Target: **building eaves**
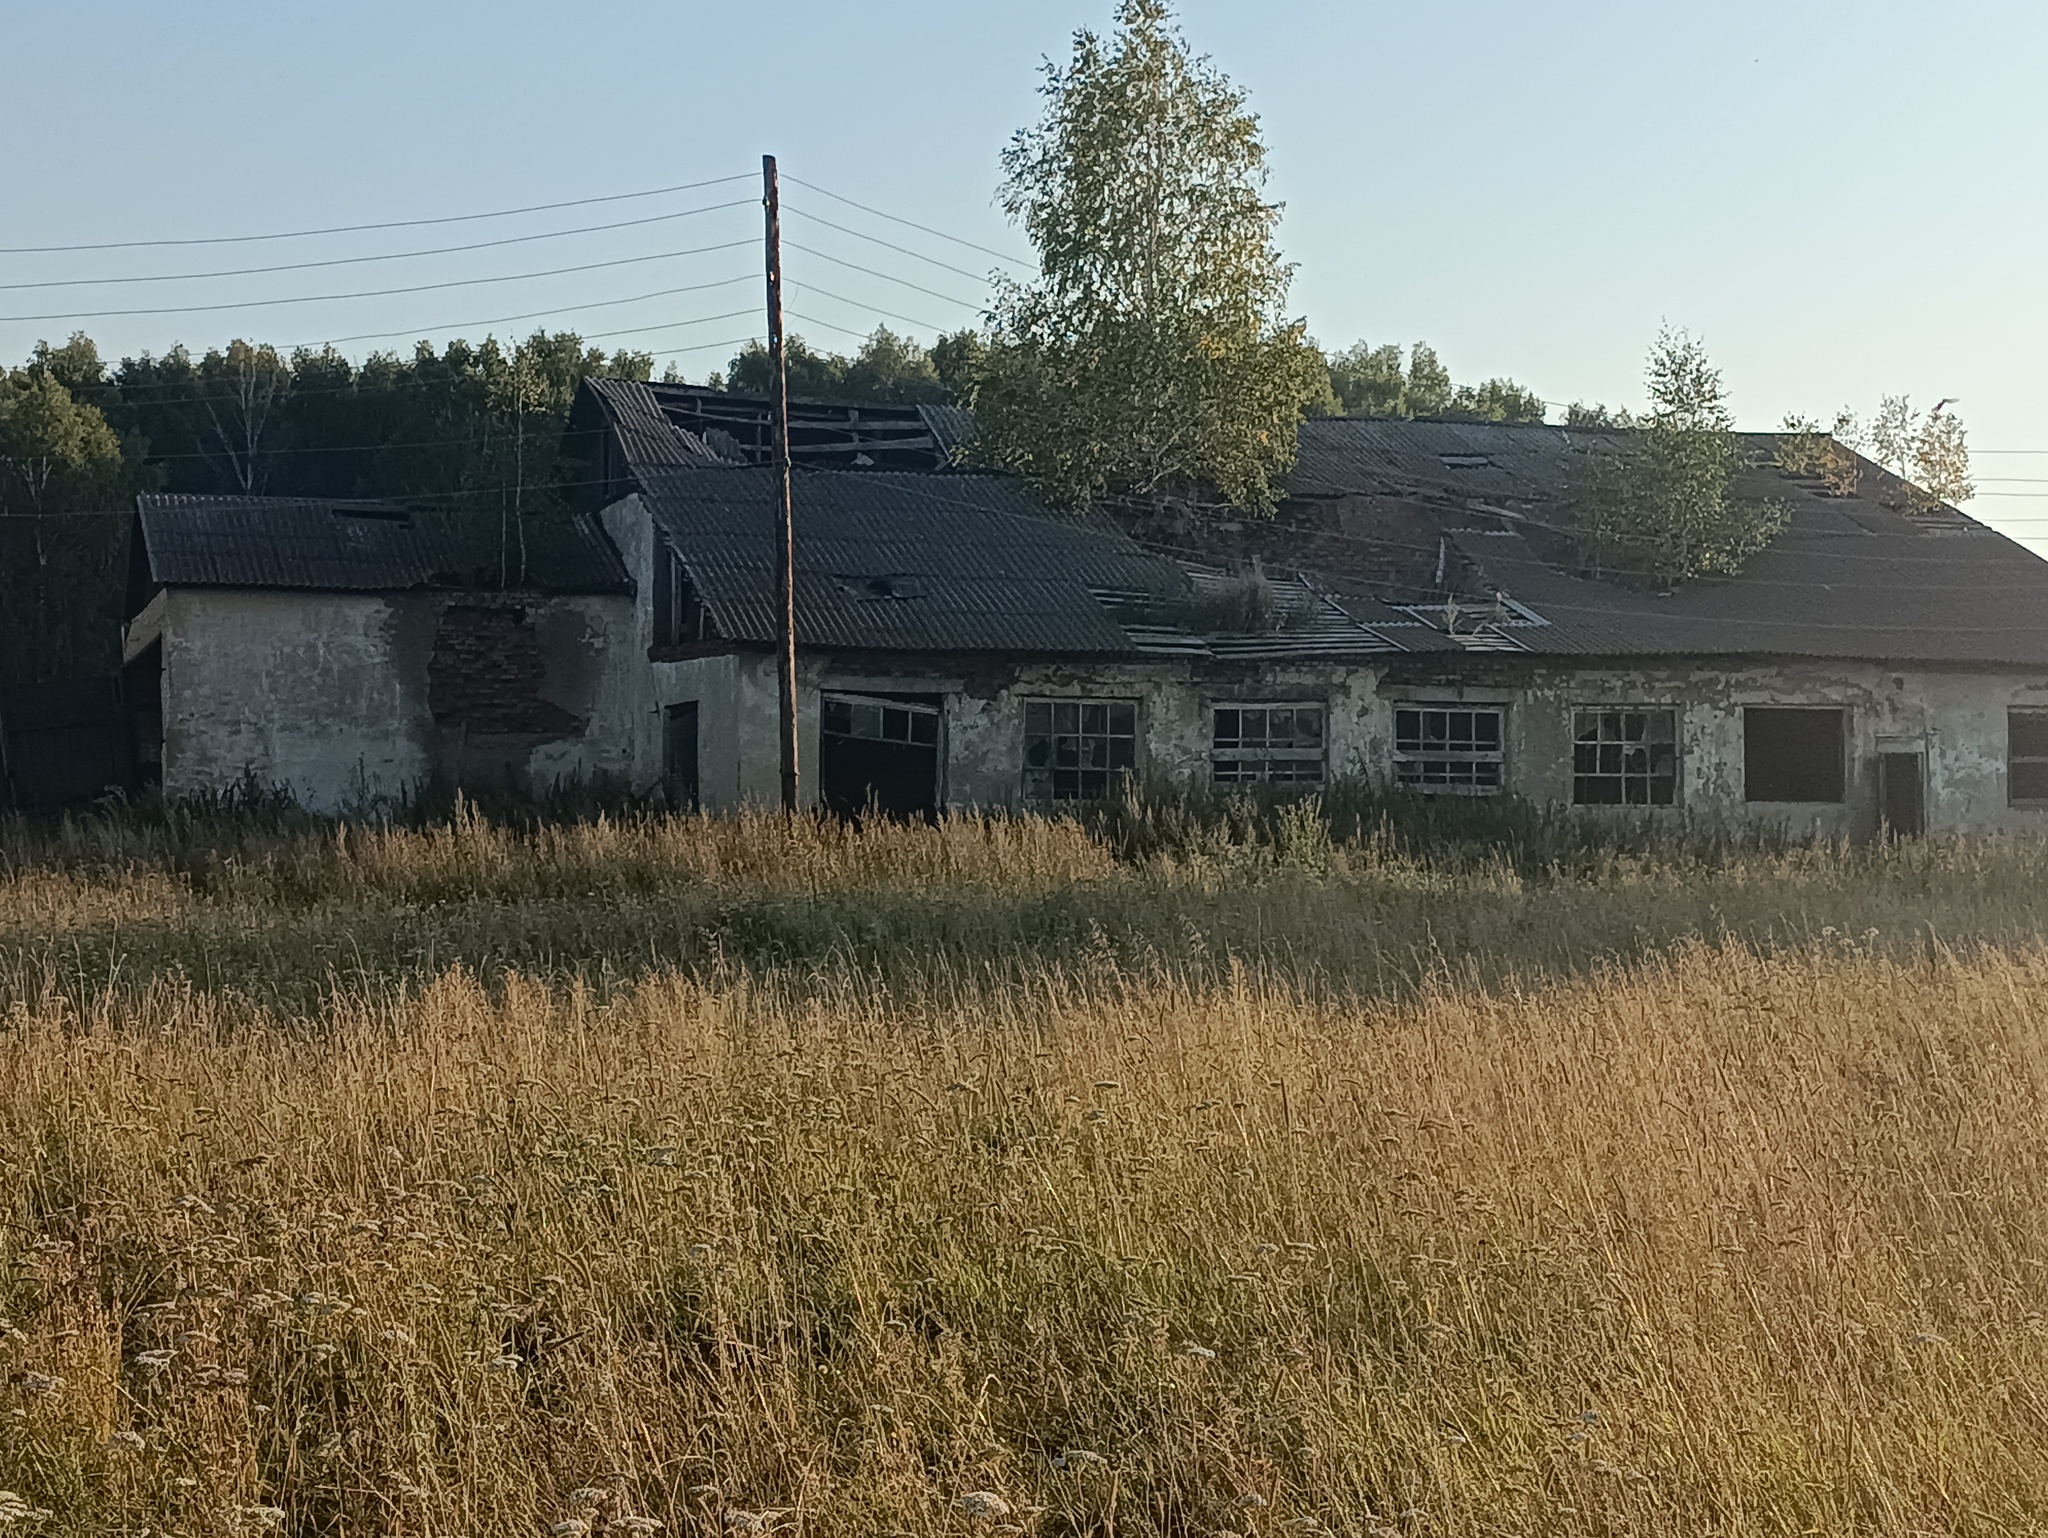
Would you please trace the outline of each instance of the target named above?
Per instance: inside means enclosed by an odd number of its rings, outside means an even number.
[[[406,506],[395,501],[146,494],[137,498],[137,527],[151,582],[162,585],[357,591],[428,589],[490,591],[508,588],[553,593],[629,593],[634,589],[622,561],[604,533],[588,518],[529,516],[507,520],[499,512]]]

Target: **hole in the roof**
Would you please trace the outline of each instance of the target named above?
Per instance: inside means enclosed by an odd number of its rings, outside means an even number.
[[[1489,456],[1481,454],[1465,454],[1447,453],[1439,455],[1440,461],[1446,469],[1474,469],[1491,467],[1492,462]]]

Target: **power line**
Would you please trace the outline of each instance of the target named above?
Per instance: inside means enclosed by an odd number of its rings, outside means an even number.
[[[791,175],[787,180],[864,212],[983,253],[1020,267],[1035,269],[1036,263],[897,216],[858,202]]]
[[[426,333],[506,324],[604,307],[615,307],[688,293],[701,292],[757,281],[757,274],[749,274],[709,283],[680,286],[612,300],[586,302],[516,315],[384,332],[327,338],[320,342],[292,344],[290,350],[350,342],[422,335]]]
[[[937,333],[942,333],[945,328],[937,324],[866,304],[820,288],[813,284],[799,284],[793,286],[849,306]],[[811,323],[831,326],[832,323],[810,318]],[[843,331],[848,328],[833,327]]]
[[[93,319],[145,315],[190,314],[307,303],[329,302],[478,286],[585,272],[735,249],[753,245],[753,241],[743,240],[709,246],[488,278],[457,280],[349,293],[300,296],[205,305],[126,309],[100,312],[62,312],[38,315],[0,316],[0,322]]]
[[[52,246],[0,248],[0,255],[44,254],[103,250],[223,245],[469,222],[667,195],[751,179],[748,173],[648,190],[471,214],[251,235],[174,239],[159,239]]]
[[[988,274],[974,272],[923,254],[914,250],[832,221],[786,203],[782,206],[785,212],[794,212],[811,221],[825,227],[872,243],[979,282],[988,282]]]
[[[859,265],[789,240],[786,245],[790,248],[862,274],[876,277],[979,313],[984,307],[978,303],[960,300],[953,296],[923,286],[878,270]]]
[[[416,251],[385,253],[201,273],[162,274],[137,277],[103,277],[0,284],[0,292],[74,286],[95,286],[217,279],[446,255],[668,222],[704,213],[750,205],[754,200],[742,199],[644,218]]]

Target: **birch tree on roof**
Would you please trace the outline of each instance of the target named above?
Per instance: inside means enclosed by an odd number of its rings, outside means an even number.
[[[1036,246],[1040,271],[1031,283],[998,280],[989,344],[974,399],[984,458],[1024,473],[1067,502],[1111,495],[1212,497],[1251,511],[1271,509],[1293,456],[1304,411],[1328,399],[1327,372],[1301,321],[1285,314],[1292,269],[1274,243],[1281,206],[1266,199],[1267,153],[1243,94],[1205,58],[1191,55],[1162,0],[1121,0],[1112,39],[1080,31],[1067,64],[1046,63],[1042,120],[1017,134],[1004,152],[1001,204]]]

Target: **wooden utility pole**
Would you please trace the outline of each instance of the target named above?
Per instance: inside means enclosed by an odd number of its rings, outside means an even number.
[[[799,807],[799,767],[797,722],[792,479],[783,317],[778,173],[774,155],[763,155],[766,238],[767,325],[774,398],[774,456],[778,471],[777,573],[780,634],[778,652],[781,787],[785,814],[794,814]]]

